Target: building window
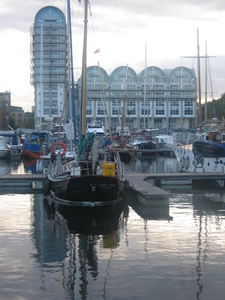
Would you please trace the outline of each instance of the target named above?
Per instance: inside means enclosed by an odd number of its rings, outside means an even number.
[[[193,102],[191,101],[185,101],[184,106],[184,115],[187,116],[193,116],[194,109],[193,106]]]
[[[104,105],[103,101],[97,101],[97,116],[105,116],[106,114],[105,103]]]
[[[169,129],[171,130],[176,129],[176,120],[174,119],[169,119]]]
[[[87,101],[86,104],[86,116],[92,116],[92,109],[93,111],[92,105],[92,101]]]
[[[154,119],[154,128],[158,128],[161,129],[162,127],[162,119]]]
[[[179,102],[177,101],[171,101],[170,104],[170,116],[178,116],[179,114]]]
[[[159,116],[165,115],[165,106],[164,101],[156,101],[155,104],[155,115],[157,116],[161,115]]]
[[[111,107],[111,115],[114,116],[119,116],[117,115],[121,116],[122,109],[121,108],[121,101],[113,101]]]
[[[52,115],[57,115],[58,117],[58,108],[52,108],[51,111]]]
[[[142,116],[146,115],[150,116],[151,114],[151,102],[149,101],[145,101],[145,114],[144,111],[144,101],[141,101],[141,111],[140,115]]]
[[[127,101],[127,115],[130,115],[135,116],[136,114],[136,102],[134,101]]]
[[[44,116],[45,115],[49,115],[49,108],[44,108],[43,111]]]

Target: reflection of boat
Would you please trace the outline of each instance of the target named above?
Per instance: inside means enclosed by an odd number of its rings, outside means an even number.
[[[24,167],[26,173],[31,172],[32,174],[36,174],[37,173],[36,168],[37,159],[25,159],[27,158],[23,159]]]
[[[96,141],[96,137],[95,133],[86,134],[86,83],[87,79],[86,54],[87,30],[87,21],[88,1],[85,1],[84,39],[83,59],[82,74],[82,104],[81,102],[82,117],[80,127],[82,131],[80,135],[79,149],[77,159],[65,164],[61,163],[60,155],[52,159],[49,166],[48,179],[46,182],[45,194],[47,194],[49,188],[55,200],[55,201],[69,205],[95,206],[96,205],[109,205],[120,201],[119,194],[119,185],[125,183],[125,180],[121,171],[118,159],[112,162],[102,161],[99,158],[97,150],[98,146]]]
[[[26,139],[23,144],[23,155],[25,158],[36,159],[40,158],[41,154],[50,152],[49,151],[49,145],[51,145],[54,141],[54,140],[51,133],[46,131],[42,131],[38,132],[32,132]]]
[[[68,228],[71,232],[77,233],[98,235],[99,234],[106,234],[115,233],[118,229],[119,220],[122,210],[121,202],[117,204],[112,206],[90,207],[67,207],[69,206],[55,204],[55,212],[59,213],[66,221]],[[110,243],[115,242],[113,236],[113,241]]]
[[[6,159],[0,159],[0,175],[7,175],[5,174],[9,175],[11,173],[11,169],[10,160]]]

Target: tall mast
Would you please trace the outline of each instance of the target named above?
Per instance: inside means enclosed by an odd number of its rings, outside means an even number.
[[[207,121],[207,41],[205,44],[205,121]]]
[[[83,50],[83,54],[82,73],[82,93],[83,91],[82,100],[82,135],[86,135],[86,91],[87,73],[86,75],[87,64],[86,60],[87,54],[87,25],[88,19],[87,21],[88,5],[88,0],[84,0],[85,4],[84,19],[84,31]]]
[[[42,75],[43,61],[43,21],[41,21],[41,64],[40,69],[41,67],[40,74],[40,129],[39,129],[41,132],[41,125],[42,109],[41,111],[42,105],[43,93],[43,89],[42,87],[43,83],[42,81],[43,77],[42,79],[43,73]]]
[[[198,85],[199,89],[198,87],[199,97],[199,124],[200,126],[202,121],[201,106],[201,85],[200,70],[200,53],[199,40],[198,27],[197,29],[197,50],[198,66]]]
[[[74,134],[75,146],[77,145],[76,136],[76,119],[75,100],[74,83],[73,64],[73,60],[72,43],[72,39],[71,20],[71,15],[70,4],[70,0],[67,0],[68,14],[69,36],[69,45],[68,49],[69,63],[69,94],[71,88],[70,79],[71,73],[72,75],[72,97],[71,99],[71,94],[68,95],[70,95],[69,100],[70,98],[70,115],[71,121],[73,117]]]
[[[145,45],[145,68],[144,83],[144,131],[145,129],[145,112],[146,98],[146,68],[147,54],[147,42]]]
[[[125,86],[124,101],[123,106],[122,119],[122,123],[121,132],[123,137],[124,126],[126,125],[124,125],[125,121],[125,112],[126,102],[127,86],[127,82],[128,70],[128,66],[127,64],[125,79]]]

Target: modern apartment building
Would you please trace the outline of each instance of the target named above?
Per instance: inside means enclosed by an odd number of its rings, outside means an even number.
[[[30,77],[31,83],[34,87],[35,109],[35,126],[45,130],[48,126],[48,120],[52,119],[56,122],[60,120],[62,112],[67,88],[68,61],[68,33],[65,15],[61,10],[56,7],[50,6],[46,6],[37,12],[34,20],[34,24],[30,27],[30,45],[31,67]],[[68,108],[64,114],[67,114]]]
[[[105,70],[101,68],[101,79],[98,66],[92,66],[87,69],[87,106],[86,110],[87,118],[87,122],[101,121],[107,126],[105,105],[103,96],[102,85],[104,93],[111,129],[114,130],[121,122],[124,103],[125,103],[124,117],[126,126],[129,126],[131,130],[147,128],[157,128],[169,131],[180,128],[185,129],[191,129],[195,128],[196,101],[196,77],[194,69],[189,69],[185,67],[179,67],[169,70],[170,69],[163,70],[155,66],[151,66],[145,69],[138,74],[131,68],[126,66],[117,67],[109,76]],[[79,100],[81,97],[81,83],[79,79],[78,85],[79,95]],[[79,107],[77,104],[78,116],[79,118]]]

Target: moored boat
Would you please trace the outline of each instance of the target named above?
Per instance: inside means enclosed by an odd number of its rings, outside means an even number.
[[[0,136],[0,159],[8,158],[10,154],[10,150],[7,148],[6,141],[4,136]]]
[[[177,145],[175,149],[175,154],[180,163],[180,169],[182,170],[194,172],[224,172],[225,162],[225,121],[220,121],[216,119],[212,119],[207,121],[203,123],[200,129],[196,134],[193,143],[186,145]]]
[[[51,133],[47,131],[34,131],[27,137],[23,144],[23,155],[25,158],[34,159],[39,159],[41,155],[48,153],[50,149],[49,150],[50,145],[54,142],[54,138],[53,138]]]
[[[53,153],[49,166],[48,174],[45,183],[45,195],[50,191],[55,202],[66,205],[77,206],[101,206],[115,204],[120,202],[119,192],[125,185],[125,179],[123,175],[123,166],[121,166],[119,159],[114,152],[113,161],[100,160],[98,153],[98,148],[99,144],[97,140],[98,137],[95,132],[87,133],[86,122],[86,84],[82,84],[82,97],[81,102],[82,118],[80,124],[80,137],[78,154],[77,158],[67,163],[62,162],[60,155],[55,156]],[[88,1],[85,0],[84,27],[84,41],[82,73],[82,83],[86,83],[86,55],[87,21]]]

